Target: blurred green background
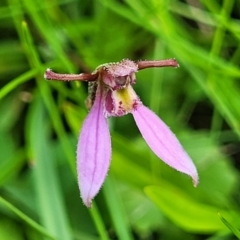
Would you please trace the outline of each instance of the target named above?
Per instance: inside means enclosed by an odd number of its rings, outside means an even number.
[[[240,214],[239,174],[240,146],[240,86],[239,82],[240,40],[240,1],[236,0],[121,0],[99,0],[94,1],[74,0],[2,0],[0,4],[0,178],[0,240],[38,240],[42,239],[77,240],[115,239],[124,240],[187,239],[194,240],[207,239],[211,240],[240,238]],[[93,208],[89,210],[81,202],[76,178],[75,155],[78,134],[87,112],[84,102],[87,96],[87,87],[86,83],[45,81],[43,77],[44,71],[49,67],[58,73],[70,73],[91,72],[100,64],[116,61],[126,58],[133,60],[146,59],[166,59],[176,57],[181,68],[149,69],[137,73],[137,82],[135,88],[142,101],[159,115],[176,134],[196,165],[199,172],[200,182],[197,188],[193,187],[189,177],[174,170],[164,164],[151,152],[139,133],[131,115],[109,120],[113,145],[111,166],[103,188],[94,200]]]

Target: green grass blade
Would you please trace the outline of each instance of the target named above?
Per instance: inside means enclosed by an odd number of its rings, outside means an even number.
[[[30,70],[17,77],[11,81],[2,88],[0,92],[0,99],[1,99],[18,86],[23,83],[29,80],[38,72],[37,69],[33,69],[31,70]]]
[[[115,181],[114,181],[113,177],[110,176],[109,175],[105,181],[103,189],[108,208],[110,212],[111,217],[118,237],[121,240],[133,240],[133,237],[130,230],[130,225],[128,221],[127,222],[126,209],[125,209],[121,198],[118,194]]]
[[[55,240],[56,238],[48,231],[40,225],[27,216],[15,207],[10,203],[4,199],[5,198],[0,197],[0,204],[15,214],[27,224],[47,238]]]
[[[35,103],[32,107],[31,113],[29,117],[29,135],[28,140],[31,147],[29,150],[35,162],[35,166],[33,171],[34,175],[34,182],[37,194],[38,207],[39,207],[38,211],[40,215],[40,218],[44,226],[54,235],[63,240],[68,240],[72,239],[72,237],[69,228],[69,224],[67,215],[66,210],[64,205],[63,194],[61,190],[55,164],[54,163],[54,155],[52,154],[47,132],[46,132],[48,123],[47,119],[45,115],[45,111],[44,106],[40,98],[37,98]]]
[[[91,210],[90,208],[90,213],[94,222],[95,225],[101,238],[101,240],[109,240],[109,239],[106,229],[104,225],[103,218],[102,220],[101,214],[98,209],[96,204],[93,203],[92,206]]]
[[[239,229],[231,224],[228,220],[221,216],[220,212],[219,215],[221,220],[229,229],[239,240],[240,238],[240,233]]]

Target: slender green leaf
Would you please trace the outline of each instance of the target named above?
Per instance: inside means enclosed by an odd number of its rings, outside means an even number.
[[[104,188],[103,188],[106,201],[117,233],[119,237],[119,239],[126,240],[133,240],[133,237],[130,230],[130,224],[127,220],[127,218],[124,206],[121,198],[116,190],[116,185],[113,177],[109,176],[108,177],[105,181]]]
[[[4,198],[0,197],[0,204],[15,214],[27,224],[40,233],[44,236],[48,237],[50,239],[55,239],[51,233],[50,232],[27,216],[18,209],[12,205],[12,204],[5,200]]]
[[[167,184],[163,183],[159,186],[149,186],[145,188],[145,192],[150,199],[156,204],[163,213],[177,225],[181,227],[187,231],[196,232],[209,233],[214,232],[225,229],[225,227],[222,223],[218,215],[218,212],[225,212],[225,211],[209,205],[198,202],[190,197],[186,195],[180,190],[175,188]],[[226,216],[230,214],[226,212]]]
[[[67,216],[66,210],[64,205],[64,201],[58,177],[54,160],[54,156],[51,151],[50,141],[47,132],[48,121],[46,117],[46,113],[42,101],[38,97],[35,103],[32,107],[31,114],[29,120],[29,138],[28,138],[30,146],[31,146],[29,150],[34,160],[34,181],[37,194],[38,205],[40,217],[42,224],[54,235],[59,239],[67,240],[72,238],[69,227],[70,227]]]
[[[221,213],[219,213],[219,214],[221,220],[229,229],[239,240],[240,238],[240,233],[239,229],[232,224],[225,218],[222,216],[221,217]]]

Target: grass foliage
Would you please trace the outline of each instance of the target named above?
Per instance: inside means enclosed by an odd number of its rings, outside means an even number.
[[[184,239],[197,240],[201,239],[224,240],[240,238],[239,228],[240,224],[239,164],[240,110],[240,67],[240,1],[236,0],[126,0],[122,1],[112,0],[93,1],[73,0],[2,0],[0,6],[0,150],[0,240],[38,240],[42,239],[67,240],[73,239],[78,240],[117,239],[121,240]],[[163,59],[175,57],[180,64],[179,69],[148,69],[137,73],[136,90],[143,102],[157,113],[174,131],[195,163],[200,174],[200,183],[197,189],[193,187],[190,178],[172,169],[157,159],[146,145],[137,129],[131,116],[109,119],[113,146],[113,153],[110,170],[105,183],[93,204],[93,208],[89,210],[81,203],[76,177],[75,154],[78,135],[83,121],[87,114],[84,101],[87,95],[87,87],[85,83],[71,83],[44,81],[43,74],[47,66],[59,73],[72,73],[89,72],[102,63],[118,61],[124,58],[135,60],[142,59]]]

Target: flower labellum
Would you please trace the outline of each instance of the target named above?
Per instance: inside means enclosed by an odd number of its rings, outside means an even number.
[[[177,139],[166,124],[153,112],[145,106],[143,104],[133,89],[132,85],[136,83],[136,78],[135,73],[140,70],[153,67],[178,67],[177,61],[173,59],[154,61],[139,61],[135,62],[124,58],[121,62],[102,64],[93,73],[70,74],[59,74],[47,69],[44,76],[48,80],[52,80],[71,81],[76,80],[89,82],[89,95],[86,104],[90,111],[83,124],[80,134],[77,149],[77,163],[78,181],[82,200],[87,207],[91,207],[92,199],[96,196],[102,185],[107,174],[111,158],[111,144],[110,135],[107,122],[108,117],[116,117],[131,113],[144,139],[154,153],[167,164],[173,168],[188,175],[192,178],[195,187],[198,183],[198,176],[196,168],[194,164]]]

